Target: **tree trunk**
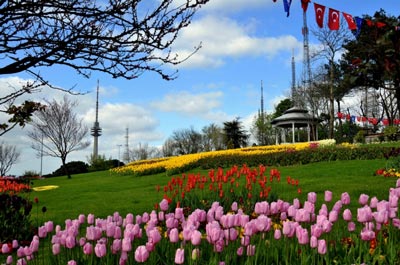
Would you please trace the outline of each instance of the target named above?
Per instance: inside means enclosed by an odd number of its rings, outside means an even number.
[[[71,176],[67,167],[66,162],[66,157],[62,157],[61,159],[62,161],[62,165],[64,168],[65,173],[68,179],[71,179]]]
[[[332,61],[330,64],[330,88],[329,99],[330,107],[329,105],[330,111],[329,109],[330,114],[329,127],[329,138],[332,139],[334,138],[334,90],[333,86],[334,86],[333,82],[334,78],[334,66]]]

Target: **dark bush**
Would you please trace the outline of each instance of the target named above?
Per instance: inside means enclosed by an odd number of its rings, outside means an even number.
[[[87,173],[89,165],[81,161],[73,161],[66,164],[66,165],[70,174],[76,174]],[[52,173],[53,178],[54,177],[59,176],[64,176],[65,174],[65,170],[63,166],[61,166],[61,167]]]
[[[32,203],[27,199],[15,194],[1,193],[0,196],[0,243],[5,242],[10,242],[15,239],[19,241],[24,241],[31,240],[34,233],[34,229],[31,224],[30,218],[30,214],[32,207]]]

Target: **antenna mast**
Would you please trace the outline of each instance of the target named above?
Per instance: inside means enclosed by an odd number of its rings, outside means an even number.
[[[98,137],[101,136],[102,129],[100,128],[98,120],[98,107],[99,89],[99,79],[97,82],[97,87],[96,106],[96,110],[94,126],[91,129],[91,134],[94,138],[93,151],[93,155],[92,159],[95,160],[98,158]]]

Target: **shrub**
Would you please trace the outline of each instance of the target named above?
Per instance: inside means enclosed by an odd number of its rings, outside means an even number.
[[[398,128],[395,126],[387,126],[387,128],[386,126],[384,130],[383,133],[384,131],[384,136],[390,141],[395,141],[397,140],[397,136]]]
[[[81,161],[73,161],[66,164],[66,165],[70,174],[74,174],[87,173],[88,171],[88,164],[85,163]],[[61,166],[61,167],[52,173],[53,178],[54,177],[57,176],[61,176],[65,175],[65,171],[64,166]]]
[[[30,219],[30,213],[32,208],[32,204],[28,199],[21,196],[22,193],[30,191],[30,186],[19,179],[9,178],[0,178],[0,243],[9,242],[15,239],[22,241],[31,239],[33,234]]]

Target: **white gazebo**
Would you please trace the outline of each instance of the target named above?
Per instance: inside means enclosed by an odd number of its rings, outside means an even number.
[[[271,123],[273,127],[280,129],[281,134],[277,133],[276,136],[276,144],[280,143],[279,142],[279,135],[281,135],[281,140],[283,137],[283,142],[287,143],[286,139],[285,130],[291,128],[292,138],[292,143],[296,142],[295,140],[296,128],[298,132],[300,128],[307,128],[307,135],[308,141],[311,141],[311,136],[313,136],[313,140],[318,140],[318,133],[317,126],[320,120],[316,118],[309,114],[307,110],[296,107],[292,107],[284,112],[284,114],[272,120]]]

